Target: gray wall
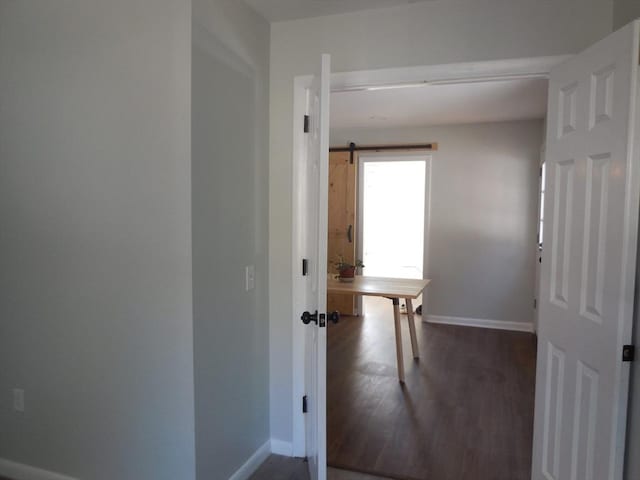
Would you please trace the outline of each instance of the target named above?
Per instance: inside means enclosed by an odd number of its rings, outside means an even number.
[[[190,2],[185,0],[27,1],[0,0],[0,267],[0,457],[84,479],[194,479],[194,438],[190,187]],[[12,412],[10,388],[25,388],[25,414]]]
[[[291,254],[292,224],[291,193],[293,150],[293,82],[295,76],[313,73],[322,53],[332,54],[333,71],[350,71],[383,68],[576,53],[608,34],[613,22],[611,0],[452,0],[435,0],[396,7],[277,23],[272,25],[271,43],[269,208],[270,308],[270,336],[271,414],[272,436],[283,441],[292,441],[292,393],[292,326],[294,317],[291,295]]]
[[[540,147],[543,140],[543,121],[528,121],[397,129],[350,129],[331,132],[331,146],[343,146],[352,141],[362,145],[438,142],[438,150],[434,152],[432,161],[430,235],[426,240],[428,263],[425,275],[434,281],[429,289],[427,314],[529,323],[533,322],[533,308]]]
[[[620,28],[635,19],[640,18],[640,1],[636,0],[613,0],[613,21],[614,29]]]
[[[253,453],[269,439],[269,391],[267,237],[268,198],[267,193],[269,24],[236,0],[196,0],[193,6],[192,108],[193,262],[196,449],[197,479],[228,479]],[[256,289],[245,292],[244,266],[252,264],[256,267]]]

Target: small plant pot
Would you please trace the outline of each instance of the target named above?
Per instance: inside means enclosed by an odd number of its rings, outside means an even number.
[[[350,267],[352,268],[347,268],[339,270],[339,280],[342,282],[347,282],[345,283],[353,282],[355,277],[356,267]]]

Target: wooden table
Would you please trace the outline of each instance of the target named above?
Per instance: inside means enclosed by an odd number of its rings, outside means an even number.
[[[419,352],[412,305],[412,300],[417,298],[430,283],[429,279],[410,279],[375,277],[356,276],[353,282],[346,283],[329,277],[327,285],[327,293],[356,295],[379,296],[390,299],[393,305],[398,375],[399,381],[404,384],[405,379],[403,358],[399,300],[401,298],[405,299],[413,354],[414,358],[419,358]]]

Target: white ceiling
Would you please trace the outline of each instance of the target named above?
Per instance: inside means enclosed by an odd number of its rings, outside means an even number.
[[[333,93],[331,97],[331,129],[352,128],[384,128],[493,122],[544,118],[546,113],[548,81],[544,79],[520,79],[515,80],[449,85],[430,85],[386,90],[339,92]]]
[[[343,13],[348,12],[415,3],[428,0],[246,0],[244,1],[271,22],[297,19]]]

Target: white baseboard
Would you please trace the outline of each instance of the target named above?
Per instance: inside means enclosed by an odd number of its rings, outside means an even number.
[[[271,454],[271,441],[268,440],[252,454],[250,458],[228,479],[230,480],[247,480]]]
[[[19,463],[3,459],[0,459],[0,475],[16,480],[78,480],[71,477],[42,469]]]
[[[287,456],[292,456],[292,443],[278,440],[268,440],[252,454],[250,458],[228,479],[231,480],[247,480],[272,453]],[[78,479],[19,463],[3,459],[0,459],[0,475],[8,477],[14,480],[76,480]]]
[[[534,333],[534,325],[529,322],[518,322],[487,319],[456,317],[436,315],[428,315],[422,318],[426,323],[443,324],[474,327],[516,331]]]
[[[274,439],[271,439],[271,453],[278,455],[293,457],[293,447],[292,443]]]

